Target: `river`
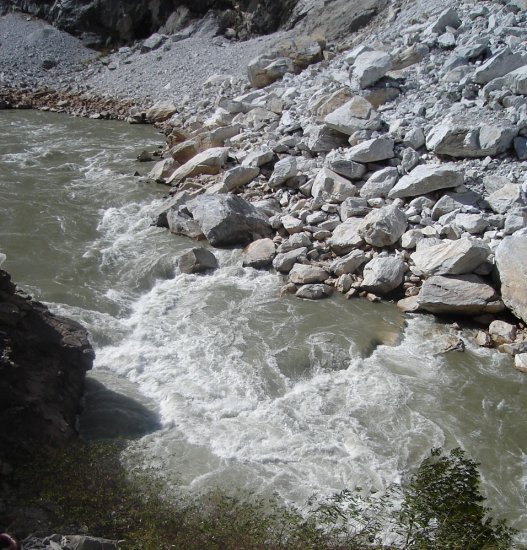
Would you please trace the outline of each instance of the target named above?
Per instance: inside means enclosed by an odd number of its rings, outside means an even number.
[[[468,339],[465,353],[439,353],[454,328],[427,315],[401,315],[394,306],[336,297],[322,302],[305,302],[294,297],[278,298],[283,279],[274,273],[241,267],[240,250],[217,250],[221,268],[209,275],[184,275],[177,272],[177,256],[195,244],[151,225],[153,209],[168,190],[131,175],[147,168],[133,160],[142,149],[155,149],[163,139],[150,128],[29,111],[1,111],[0,166],[0,251],[7,254],[6,268],[18,284],[56,311],[82,322],[90,331],[97,356],[92,378],[138,401],[158,414],[162,427],[132,443],[133,459],[158,468],[169,481],[192,491],[211,486],[247,488],[262,493],[276,492],[288,501],[302,503],[313,494],[326,494],[357,486],[379,490],[413,470],[434,446],[462,447],[481,464],[484,490],[497,516],[509,518],[527,540],[527,432],[524,419],[526,377],[513,369],[510,358],[476,346]]]

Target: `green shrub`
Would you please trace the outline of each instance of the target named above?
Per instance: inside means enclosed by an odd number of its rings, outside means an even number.
[[[502,522],[492,522],[479,490],[480,479],[476,464],[457,449],[446,455],[435,449],[403,488],[394,486],[384,493],[364,496],[360,491],[345,491],[323,500],[312,498],[303,512],[274,500],[244,494],[228,495],[217,489],[192,497],[167,494],[167,489],[149,473],[129,477],[119,458],[125,444],[103,442],[99,443],[80,443],[33,462],[17,472],[18,492],[11,508],[19,511],[18,536],[24,536],[31,532],[87,533],[91,535],[122,540],[121,548],[133,550],[195,549],[228,550],[284,549],[301,550],[396,548],[427,550],[498,550],[510,548],[513,532]],[[24,509],[45,511],[45,523],[39,513],[39,524],[32,524],[31,514],[24,516]],[[392,534],[391,546],[386,543],[386,530]]]

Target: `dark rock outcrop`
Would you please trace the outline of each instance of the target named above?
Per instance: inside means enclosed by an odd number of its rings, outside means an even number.
[[[0,0],[0,11],[6,12],[12,6],[46,20],[59,28],[78,36],[82,36],[92,45],[111,43],[125,43],[148,37],[164,25],[171,14],[181,7],[187,8],[191,16],[198,17],[210,10],[220,11],[220,26],[245,26],[248,33],[265,33],[275,31],[287,18],[298,0],[243,0],[236,2],[232,0],[165,0],[161,2],[152,0]]]
[[[0,269],[0,466],[5,466],[48,448],[61,446],[77,435],[76,425],[86,372],[92,367],[94,352],[88,339],[87,331],[79,324],[71,320],[51,314],[47,307],[17,290],[8,273]]]

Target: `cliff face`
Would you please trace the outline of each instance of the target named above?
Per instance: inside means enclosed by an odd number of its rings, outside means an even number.
[[[0,0],[0,10],[6,11],[13,6],[44,19],[61,29],[78,36],[91,37],[91,42],[104,42],[123,43],[147,37],[159,29],[176,9],[187,8],[192,16],[199,16],[212,9],[231,13],[231,20],[237,15],[245,19],[249,16],[251,32],[265,33],[274,31],[286,19],[298,0],[218,0],[34,0]]]
[[[0,475],[4,466],[40,450],[61,445],[76,435],[76,420],[80,410],[80,401],[83,391],[85,374],[92,366],[94,355],[86,330],[76,322],[51,314],[44,305],[17,291],[8,274],[0,269]]]

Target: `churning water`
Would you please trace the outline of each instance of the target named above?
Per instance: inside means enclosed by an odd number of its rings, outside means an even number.
[[[508,517],[524,534],[527,530],[527,431],[525,427],[525,377],[513,369],[509,358],[467,343],[466,353],[440,353],[453,329],[429,316],[403,316],[391,305],[336,298],[315,303],[277,296],[283,279],[275,273],[242,268],[240,250],[218,250],[220,269],[209,275],[184,275],[177,272],[177,256],[196,243],[151,226],[152,211],[167,190],[133,177],[134,157],[144,148],[154,148],[162,141],[151,128],[129,126],[118,123],[75,119],[43,113],[2,111],[0,146],[0,250],[9,256],[5,266],[19,284],[50,305],[51,309],[79,320],[89,328],[97,355],[93,376],[116,390],[143,401],[158,412],[163,427],[132,444],[134,455],[190,491],[213,485],[278,493],[288,500],[301,503],[314,493],[325,494],[357,486],[380,490],[416,467],[432,446],[461,447],[482,464],[484,489],[498,516]]]

